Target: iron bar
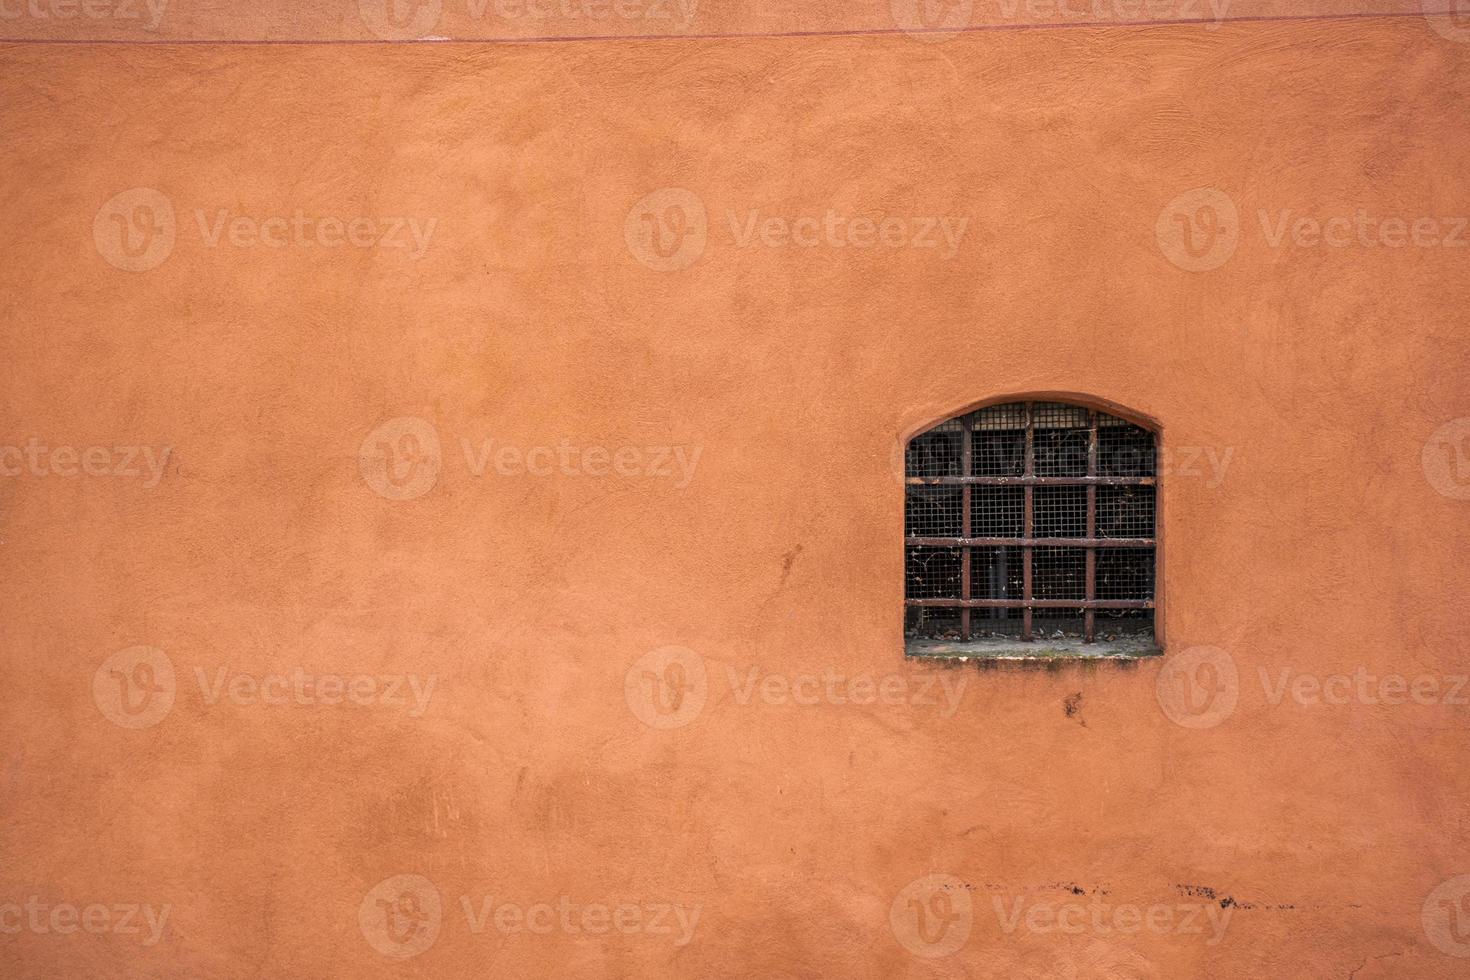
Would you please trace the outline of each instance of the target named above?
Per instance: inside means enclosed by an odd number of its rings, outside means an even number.
[[[1034,454],[1033,403],[1025,402],[1023,410],[1024,439],[1023,477],[1028,481],[1024,483],[1023,524],[1023,537],[1028,540],[1034,536],[1034,485],[1030,481],[1035,479]],[[1030,642],[1033,638],[1033,545],[1022,543],[1023,565],[1023,605],[1021,640]]]
[[[998,547],[1011,546],[1093,548],[1146,548],[1155,546],[1156,538],[1116,538],[1081,537],[1075,538],[978,537],[963,538],[959,537],[910,536],[905,538],[905,545],[970,548],[977,547]]]
[[[1089,434],[1087,461],[1087,476],[1094,478],[1098,477],[1099,435],[1098,418],[1095,410],[1088,410]],[[1085,555],[1085,598],[1090,601],[1096,599],[1096,545],[1088,545]],[[1097,532],[1097,484],[1087,484],[1086,527],[1088,540],[1095,540]],[[1084,643],[1093,643],[1095,638],[1095,609],[1087,606],[1084,612]]]
[[[1092,485],[1099,486],[1155,486],[1158,478],[1150,476],[1136,477],[1103,475],[1091,476],[968,476],[906,477],[905,484],[919,486],[927,485],[1044,486]]]
[[[965,415],[961,421],[961,476],[967,478],[973,476],[973,415]],[[973,483],[964,483],[961,493],[961,537],[968,539],[972,534],[972,503]],[[961,547],[961,599],[968,600],[972,598],[972,549],[966,545]],[[960,623],[961,641],[968,642],[971,636],[971,608],[965,605],[960,612]]]
[[[965,600],[949,598],[929,598],[925,599],[905,599],[905,605],[920,607],[987,608],[1094,609],[1112,609],[1127,610],[1156,608],[1153,600],[1096,599],[1092,600],[1074,599],[975,599]]]

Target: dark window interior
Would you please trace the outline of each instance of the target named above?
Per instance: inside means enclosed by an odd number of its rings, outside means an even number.
[[[1079,638],[1088,643],[1153,632],[1157,470],[1155,434],[1126,420],[1082,406],[1047,402],[1015,402],[990,406],[947,421],[912,439],[906,450],[905,548],[905,633],[908,638],[946,640]]]

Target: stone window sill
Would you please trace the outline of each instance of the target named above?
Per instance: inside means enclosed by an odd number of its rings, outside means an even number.
[[[987,638],[963,642],[948,640],[908,639],[905,644],[905,656],[914,658],[953,661],[1005,661],[1050,662],[1110,660],[1138,660],[1162,655],[1162,650],[1152,636],[1134,636],[1090,643],[1071,638],[1039,639],[1028,642],[1012,639]]]

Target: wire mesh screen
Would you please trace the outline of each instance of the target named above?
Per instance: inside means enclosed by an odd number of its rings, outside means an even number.
[[[990,637],[1081,637],[1084,641],[1152,631],[1155,590],[1157,446],[1153,433],[1128,421],[1087,407],[1051,402],[1018,402],[989,406],[945,422],[911,440],[906,451],[906,636],[964,641]]]
[[[934,486],[913,487],[906,497],[905,508],[906,537],[942,537],[953,538],[961,536],[963,491],[960,487]]]
[[[1099,537],[1114,538],[1150,538],[1154,536],[1155,518],[1155,486],[1104,486],[1097,489],[1097,529]]]
[[[1024,492],[1021,486],[999,486],[994,488],[992,493],[972,494],[971,505],[971,528],[973,535],[981,537],[1020,537],[1024,532]]]
[[[1034,535],[1039,538],[1081,538],[1086,536],[1088,508],[1088,487],[1070,486],[1037,486],[1033,492]],[[982,498],[987,494],[981,493]]]

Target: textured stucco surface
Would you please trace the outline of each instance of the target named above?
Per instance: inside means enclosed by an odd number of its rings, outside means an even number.
[[[1455,218],[1470,213],[1470,46],[1403,19],[978,33],[931,43],[901,36],[484,46],[0,48],[0,443],[171,448],[160,479],[25,473],[0,480],[2,902],[168,904],[163,937],[25,929],[0,935],[4,976],[1453,977],[1467,962],[1435,948],[1421,913],[1435,887],[1469,871],[1466,705],[1273,702],[1257,673],[1462,675],[1470,506],[1425,475],[1425,443],[1470,409],[1467,248],[1271,245],[1257,213]],[[1163,658],[1131,667],[953,670],[902,662],[902,490],[893,465],[902,437],[988,397],[1076,391],[1157,419],[1180,471],[1163,479]],[[637,932],[472,932],[460,905],[510,901],[699,906],[693,941]],[[427,249],[209,244],[196,216],[288,216],[435,218]],[[195,677],[232,673],[433,676],[427,707],[212,702]],[[822,216],[966,219],[957,250],[738,244],[746,216]],[[698,448],[693,476],[472,473],[463,441],[518,447]],[[1003,928],[994,903],[1174,906],[1205,901],[1231,911],[1225,935]],[[731,689],[754,670],[787,678],[832,673],[964,686],[958,704],[785,703]],[[432,880],[445,905],[438,939],[410,959],[379,955],[358,912],[375,885],[397,874]],[[630,208],[661,188],[685,188],[708,210],[708,244],[686,269],[652,269],[626,241]],[[176,243],[158,267],[136,273],[109,263],[93,224],[109,199],[134,187],[158,191],[176,212]],[[103,661],[138,644],[163,650],[177,674],[173,709],[136,730],[109,721],[92,686]],[[1238,246],[1218,268],[1192,272],[1170,261],[1155,229],[1171,200],[1204,186],[1238,207]],[[961,881],[974,907],[970,939],[948,957],[915,956],[889,910],[906,885],[932,874]],[[438,479],[414,500],[376,494],[358,454],[375,428],[402,417],[424,420],[443,442]],[[1161,707],[1159,671],[1199,646],[1224,650],[1238,669],[1238,706],[1211,728],[1177,725]],[[645,725],[625,688],[635,661],[670,645],[694,651],[708,671],[703,709],[679,728]],[[1195,447],[1229,460],[1222,475],[1181,455]]]

